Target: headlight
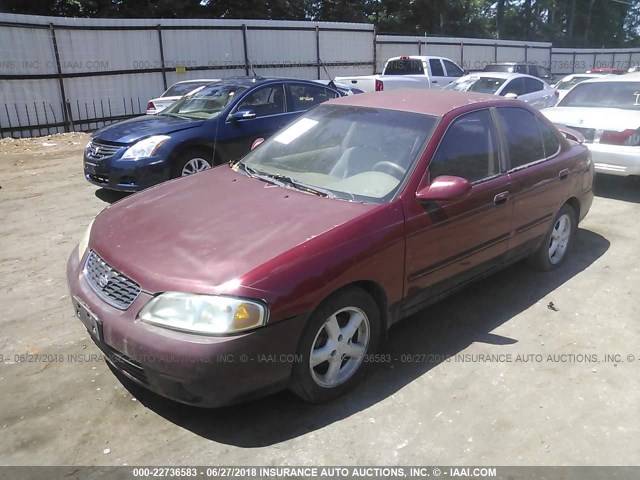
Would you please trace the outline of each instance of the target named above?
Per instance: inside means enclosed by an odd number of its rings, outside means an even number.
[[[174,292],[168,292],[160,295],[151,300],[139,313],[139,319],[147,323],[182,331],[213,335],[235,333],[259,327],[265,324],[266,318],[266,306],[256,302],[232,297],[193,294]]]
[[[92,227],[94,220],[92,220],[84,232],[82,236],[78,245],[78,261],[81,261],[84,254],[88,247],[89,240]]]
[[[126,150],[122,157],[123,158],[130,158],[132,159],[151,157],[163,143],[171,137],[163,135],[157,135],[145,139],[138,142]]]

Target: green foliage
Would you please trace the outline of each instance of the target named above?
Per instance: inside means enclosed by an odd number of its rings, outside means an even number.
[[[553,42],[555,46],[592,47],[637,46],[640,39],[640,0],[263,0],[259,2],[253,0],[0,0],[0,11],[25,14],[90,17],[150,18],[228,18],[306,20],[349,22],[372,22],[379,33],[494,38]]]

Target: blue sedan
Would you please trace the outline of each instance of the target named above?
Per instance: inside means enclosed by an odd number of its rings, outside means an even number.
[[[122,191],[137,191],[170,179],[188,175],[240,158],[250,151],[251,145],[256,139],[268,137],[313,106],[341,95],[339,89],[309,81],[289,79],[266,79],[254,77],[229,79],[210,84],[184,97],[157,115],[145,115],[110,125],[95,132],[84,153],[84,175],[89,182],[104,188]]]

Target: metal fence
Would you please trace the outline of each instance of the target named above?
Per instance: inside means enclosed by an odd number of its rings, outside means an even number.
[[[548,67],[555,74],[578,72],[591,67],[626,68],[640,64],[640,49],[592,50],[554,49],[550,43],[505,41],[490,39],[479,39],[376,35],[373,25],[323,22],[191,19],[186,20],[118,19],[81,19],[0,14],[0,136],[22,137],[70,131],[92,130],[119,120],[144,113],[148,99],[158,96],[169,86],[177,81],[198,78],[217,78],[256,73],[263,76],[282,76],[300,78],[332,78],[338,75],[363,75],[380,72],[386,59],[393,56],[416,54],[445,56],[452,59],[469,71],[480,70],[488,63],[499,61],[529,61]]]
[[[329,75],[371,73],[373,69],[374,26],[366,24],[227,20],[183,20],[77,19],[0,14],[0,135],[17,137],[94,129],[119,120],[144,113],[149,99],[160,95],[167,87],[180,80],[248,75],[253,71],[263,76],[283,76],[299,78],[325,78]]]

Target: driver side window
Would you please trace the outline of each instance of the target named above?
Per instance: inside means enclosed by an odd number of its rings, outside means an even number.
[[[249,94],[240,102],[235,111],[252,110],[256,115],[256,117],[263,117],[273,115],[281,114],[285,112],[284,85],[280,84],[276,84],[260,88]]]
[[[498,145],[489,110],[481,110],[463,115],[452,122],[445,134],[430,164],[430,172],[432,180],[438,176],[447,175],[465,178],[470,182],[476,182],[500,173],[499,162]]]

